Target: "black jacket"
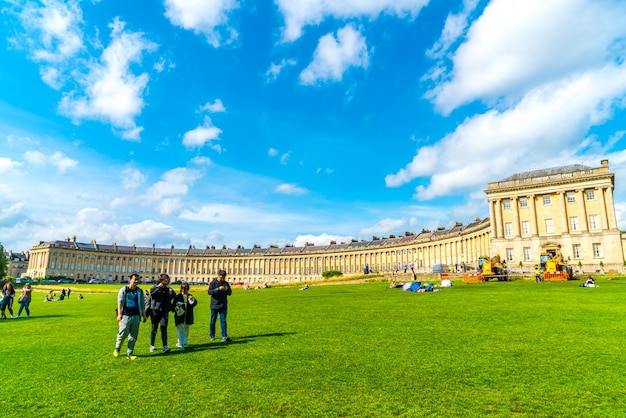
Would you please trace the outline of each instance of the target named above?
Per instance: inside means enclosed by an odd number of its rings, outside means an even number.
[[[154,314],[166,314],[174,309],[174,305],[173,301],[176,294],[171,288],[159,286],[153,286],[150,292],[150,296],[151,300],[150,307]]]
[[[218,309],[216,310],[226,309],[228,301],[227,297],[232,294],[232,291],[230,285],[227,281],[221,282],[216,278],[214,278],[209,285],[208,293],[211,297],[210,309]],[[219,290],[219,287],[223,285],[227,287],[226,290]]]

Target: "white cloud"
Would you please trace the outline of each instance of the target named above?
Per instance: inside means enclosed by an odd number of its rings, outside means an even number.
[[[160,201],[169,197],[185,196],[188,192],[189,186],[195,183],[201,176],[201,172],[197,170],[178,167],[168,171],[162,175],[161,180],[149,187],[143,198],[149,202],[153,202]],[[166,205],[172,206],[171,202]]]
[[[75,167],[78,165],[78,161],[70,158],[57,151],[49,155],[47,155],[39,151],[27,151],[24,155],[26,161],[34,166],[43,167],[50,164],[56,167],[59,173],[64,173],[67,169]]]
[[[122,170],[121,175],[121,179],[123,188],[127,190],[135,189],[141,186],[146,180],[145,175],[138,170],[131,167],[127,167]]]
[[[407,223],[407,219],[398,219],[386,218],[381,220],[374,225],[370,227],[361,229],[359,233],[363,235],[384,235],[398,230],[404,227]]]
[[[0,208],[0,224],[5,224],[11,222],[16,222],[20,217],[23,212],[26,206],[24,202],[20,202],[10,205],[12,206]]]
[[[309,25],[317,25],[327,18],[331,17],[339,20],[365,17],[373,19],[382,14],[396,16],[401,18],[408,17],[415,18],[423,7],[428,4],[429,0],[309,0],[274,0],[285,21],[285,26],[282,30],[282,37],[284,41],[289,42],[296,40],[301,36],[303,27]]]
[[[387,187],[397,187],[419,177],[430,177],[430,184],[416,187],[417,199],[429,199],[471,186],[478,187],[502,176],[511,174],[512,167],[518,172],[537,167],[555,166],[574,159],[577,152],[583,150],[580,140],[592,126],[600,125],[611,118],[614,107],[624,106],[623,98],[626,94],[626,66],[609,64],[603,68],[571,76],[550,84],[538,86],[527,93],[521,101],[511,108],[504,111],[493,110],[467,119],[452,132],[436,144],[420,148],[412,161],[395,174],[386,176]]]
[[[280,158],[280,164],[285,165],[286,165],[291,154],[291,151],[284,153]]]
[[[140,114],[144,106],[143,93],[149,78],[148,73],[143,73],[137,76],[131,72],[130,67],[131,63],[140,63],[144,52],[150,52],[157,48],[156,44],[144,38],[142,33],[126,31],[123,22],[116,18],[111,25],[111,43],[103,52],[99,63],[94,61],[88,66],[88,72],[83,78],[78,80],[82,90],[65,93],[58,110],[63,114],[71,118],[77,123],[84,119],[91,120],[100,120],[110,123],[117,132],[125,139],[138,140],[142,128],[136,126],[134,119]]]
[[[494,0],[485,9],[481,17],[474,22],[468,32],[466,42],[460,45],[452,57],[453,69],[451,73],[443,75],[445,82],[432,89],[428,95],[440,111],[446,114],[458,107],[477,99],[492,101],[505,97],[513,101],[535,86],[556,81],[562,78],[602,67],[609,62],[623,60],[624,46],[623,39],[626,35],[626,3],[620,2],[585,0],[536,0],[521,2]]]
[[[294,221],[299,219],[298,215],[287,214],[274,211],[264,211],[259,208],[239,205],[225,204],[208,204],[194,210],[183,210],[179,217],[184,219],[209,223],[228,224],[255,224],[272,223],[281,224],[285,222]]]
[[[183,145],[187,148],[201,148],[209,142],[210,145],[211,141],[218,140],[222,130],[213,125],[211,119],[207,116],[205,116],[203,125],[186,132],[183,136]]]
[[[197,156],[190,161],[194,164],[197,165],[204,165],[209,166],[213,164],[212,160],[209,157]]]
[[[274,157],[278,155],[279,151],[273,148],[271,148],[268,150],[268,154],[270,157]]]
[[[76,0],[63,1],[53,0],[44,0],[42,6],[38,8],[35,2],[26,2],[20,17],[30,36],[38,36],[41,44],[33,49],[32,57],[36,62],[61,63],[79,52],[83,47],[81,26],[82,22],[82,12]]]
[[[229,13],[239,8],[239,2],[235,0],[165,0],[165,15],[173,25],[181,27],[187,30],[191,30],[197,34],[203,34],[206,38],[208,43],[214,47],[230,43],[238,37],[237,31],[229,25],[228,21]]]
[[[16,161],[6,157],[0,157],[0,173],[5,173],[10,171],[22,165],[23,163]]]
[[[181,199],[177,197],[171,198],[163,198],[157,202],[156,209],[159,214],[164,217],[169,217],[175,214],[180,210],[182,206]]]
[[[289,195],[301,195],[307,193],[308,191],[307,189],[299,187],[295,184],[291,183],[292,184],[282,184],[278,185],[275,189],[276,194],[277,193]]]
[[[337,243],[347,242],[351,242],[353,237],[350,237],[338,235],[332,235],[324,233],[319,235],[298,235],[295,240],[293,244],[297,247],[303,247],[308,242],[314,245],[330,245],[331,240]]]
[[[336,39],[332,34],[328,34],[320,38],[318,45],[314,53],[314,60],[300,73],[300,80],[301,84],[308,85],[314,84],[319,81],[340,81],[347,70],[351,67],[367,68],[369,63],[369,57],[365,38],[352,25],[348,25],[343,28],[338,30]]]
[[[426,52],[426,55],[432,58],[440,58],[447,52],[451,45],[457,41],[466,31],[468,24],[468,17],[475,9],[478,4],[478,0],[463,0],[463,8],[461,12],[457,14],[449,14],[446,19],[445,24],[439,39],[431,49]]]
[[[219,113],[227,111],[220,99],[216,99],[213,103],[207,102],[205,105],[201,106],[199,110],[202,112],[207,111],[210,113]]]
[[[276,64],[274,63],[271,64],[269,69],[265,73],[267,81],[275,81],[283,70],[289,66],[293,66],[296,65],[296,61],[292,59],[282,59],[280,63]]]

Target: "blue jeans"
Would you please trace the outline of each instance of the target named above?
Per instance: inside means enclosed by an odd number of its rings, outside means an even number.
[[[222,309],[211,309],[210,330],[210,337],[212,340],[215,336],[217,316],[219,312],[221,329],[222,338],[228,337],[227,330],[226,318],[227,314],[227,307]]]
[[[18,318],[21,314],[22,310],[24,310],[25,308],[27,316],[30,316],[30,312],[29,307],[31,301],[30,297],[29,299],[26,299],[21,302],[20,303],[20,307],[18,313]]]

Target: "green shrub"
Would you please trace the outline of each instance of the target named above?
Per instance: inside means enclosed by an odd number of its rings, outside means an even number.
[[[340,271],[336,270],[327,270],[322,273],[322,277],[327,278],[338,277],[343,275],[344,274]]]

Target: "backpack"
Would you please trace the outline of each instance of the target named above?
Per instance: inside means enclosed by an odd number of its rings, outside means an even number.
[[[146,317],[147,316],[151,316],[152,314],[152,309],[151,305],[152,303],[151,292],[148,292],[148,294],[145,298],[144,308]]]

